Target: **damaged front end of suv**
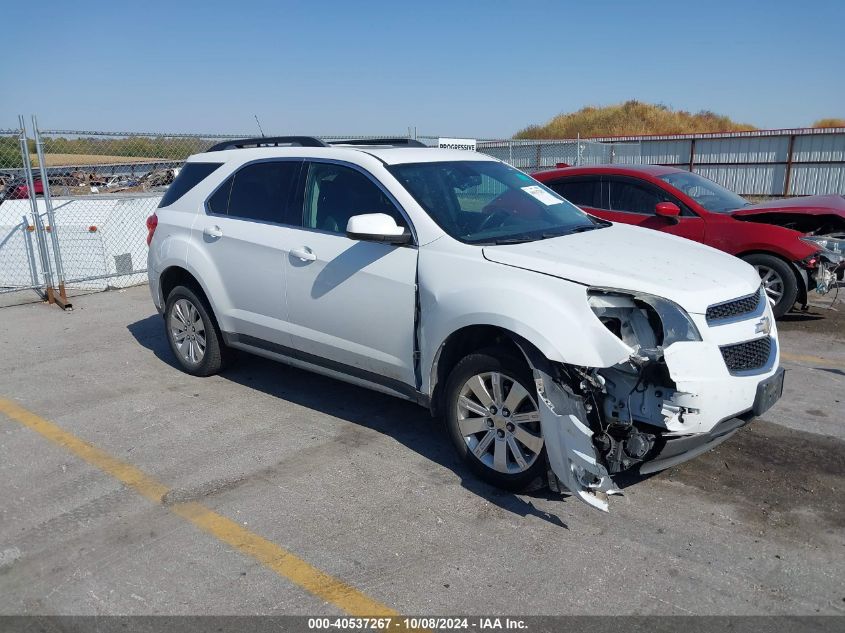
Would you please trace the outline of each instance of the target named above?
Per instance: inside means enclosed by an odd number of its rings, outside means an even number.
[[[591,288],[587,294],[590,309],[606,328],[630,350],[628,356],[608,368],[579,367],[529,358],[534,371],[553,488],[558,482],[589,505],[608,511],[608,496],[619,492],[612,477],[627,470],[647,474],[687,461],[727,439],[742,426],[774,404],[782,392],[783,370],[777,368],[778,355],[774,321],[762,287],[755,294],[709,308],[706,315],[691,315],[672,301],[652,295],[607,288]],[[736,343],[737,336],[750,339]]]

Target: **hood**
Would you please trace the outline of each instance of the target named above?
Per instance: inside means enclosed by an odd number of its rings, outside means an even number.
[[[709,305],[730,300],[753,293],[760,285],[760,279],[754,268],[739,259],[695,242],[656,231],[622,224],[614,224],[609,227],[550,239],[511,245],[487,246],[483,248],[484,257],[491,261],[553,276],[586,285],[634,291],[656,295],[673,301],[689,312],[703,314]]]
[[[845,196],[837,195],[817,195],[815,196],[804,196],[772,200],[758,204],[746,206],[731,212],[731,215],[740,217],[765,213],[805,214],[810,215],[837,215],[845,219]]]

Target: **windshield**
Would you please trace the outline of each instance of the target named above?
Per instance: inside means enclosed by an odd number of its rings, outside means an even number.
[[[695,173],[687,172],[675,172],[658,177],[681,191],[701,205],[706,210],[719,213],[728,212],[750,204],[747,200],[716,183]]]
[[[392,173],[443,230],[456,239],[473,244],[499,244],[538,240],[601,227],[610,224],[588,215],[546,187],[525,174],[503,163],[491,161],[450,161],[392,165],[389,169]]]

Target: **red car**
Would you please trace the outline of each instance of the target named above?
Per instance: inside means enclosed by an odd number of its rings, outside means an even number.
[[[571,167],[535,173],[533,177],[593,215],[612,221],[638,225],[688,238],[740,257],[757,268],[778,317],[786,313],[797,301],[806,307],[808,291],[827,292],[842,275],[843,254],[845,250],[845,196],[812,196],[775,200],[755,205],[714,182],[694,173],[671,167],[608,165],[604,166]]]
[[[27,199],[29,196],[29,189],[26,180],[21,177],[12,181],[6,186],[5,191],[0,192],[0,200],[7,199]],[[41,178],[36,178],[33,182],[34,189],[36,197],[45,195]]]

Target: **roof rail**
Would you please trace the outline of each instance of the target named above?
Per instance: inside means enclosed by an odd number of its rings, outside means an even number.
[[[206,150],[208,152],[221,151],[231,149],[239,149],[248,148],[286,146],[315,147],[327,147],[325,143],[316,137],[304,136],[281,136],[279,137],[263,137],[240,139],[235,139],[219,143]]]
[[[328,142],[330,146],[340,145],[359,146],[411,147],[429,147],[415,139],[407,138],[367,138],[363,139],[352,139]]]

